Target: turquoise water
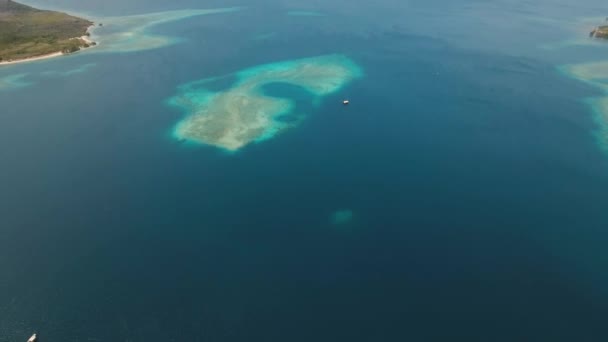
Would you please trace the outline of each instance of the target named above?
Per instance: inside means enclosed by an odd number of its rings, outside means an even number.
[[[268,85],[289,85],[309,93],[314,104],[318,104],[325,97],[338,92],[363,75],[360,67],[347,57],[340,55],[325,55],[301,59],[276,62],[240,71],[234,76],[239,80],[229,87],[216,92],[206,89],[206,85],[213,82],[217,78],[205,79],[185,84],[179,87],[179,93],[168,100],[167,104],[183,111],[185,116],[175,127],[174,136],[178,139],[216,147],[235,152],[249,144],[268,140],[289,129],[295,127],[310,114],[295,106],[294,92],[287,92],[281,97],[265,91]],[[284,120],[289,116],[293,120]]]
[[[608,336],[603,317],[608,313],[608,253],[605,248],[608,237],[608,156],[599,139],[601,126],[589,99],[605,97],[602,76],[578,80],[568,67],[603,61],[608,45],[586,40],[588,24],[606,17],[603,1],[574,4],[566,1],[387,1],[358,5],[340,0],[304,3],[267,0],[244,4],[231,1],[207,1],[202,9],[244,7],[216,14],[188,15],[134,32],[164,44],[139,44],[137,50],[101,49],[47,61],[0,68],[0,342],[25,341],[36,330],[44,341],[379,341],[604,341]],[[335,54],[346,56],[364,71],[364,76],[320,99],[298,86],[275,83],[263,86],[264,94],[293,101],[293,112],[282,119],[299,123],[280,134],[229,153],[214,147],[173,139],[173,129],[185,114],[165,104],[186,85],[205,79],[204,90],[220,94],[238,83],[238,72],[282,62]],[[49,5],[102,18],[201,9],[200,1],[98,1],[52,0]],[[321,13],[325,16],[292,16],[288,13]]]

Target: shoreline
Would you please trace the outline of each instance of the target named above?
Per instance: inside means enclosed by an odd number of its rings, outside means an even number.
[[[62,56],[66,56],[81,52],[86,51],[93,48],[98,46],[100,44],[94,41],[87,35],[82,35],[84,36],[71,38],[72,39],[80,39],[90,46],[86,48],[82,48],[78,51],[71,53],[64,53],[60,51],[44,55],[14,60],[0,62],[0,67],[7,65],[13,65],[23,63],[39,61],[58,57]],[[90,30],[96,26],[92,24],[86,31],[88,34]]]
[[[4,62],[0,62],[0,66],[17,64],[21,63],[30,62],[48,59],[57,57],[62,56],[65,54],[61,52],[56,52],[50,54],[38,56],[36,57],[32,57],[21,59],[8,61]]]

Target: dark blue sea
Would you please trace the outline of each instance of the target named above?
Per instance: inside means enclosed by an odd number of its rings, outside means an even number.
[[[246,6],[239,12],[194,17],[153,27],[152,32],[181,38],[178,44],[147,51],[116,53],[85,53],[40,62],[0,67],[0,78],[21,74],[26,86],[0,89],[0,342],[24,342],[35,331],[43,342],[312,341],[484,341],[607,341],[608,331],[608,155],[597,141],[597,121],[585,99],[603,94],[599,89],[559,72],[560,65],[606,60],[608,46],[545,47],[577,39],[578,19],[608,16],[604,1],[459,0],[354,2],[342,0],[301,2],[288,0],[222,1],[47,0],[30,4],[98,16],[114,16],[180,9]],[[182,83],[225,75],[262,64],[336,53],[350,57],[366,74],[316,105],[299,88],[277,85],[273,91],[292,96],[308,116],[301,126],[231,154],[210,146],[195,146],[172,138],[172,129],[184,114],[165,104]],[[337,225],[331,218],[338,211],[350,211],[353,217]],[[287,11],[316,11],[323,16],[288,16]]]

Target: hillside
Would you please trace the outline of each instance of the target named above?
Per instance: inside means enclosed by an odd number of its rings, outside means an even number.
[[[90,21],[59,12],[36,9],[10,0],[0,0],[0,62],[30,58],[59,52],[70,53],[90,45],[80,37],[87,35],[87,29],[94,23]]]

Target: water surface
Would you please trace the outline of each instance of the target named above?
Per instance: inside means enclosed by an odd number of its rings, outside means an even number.
[[[563,66],[603,61],[606,44],[571,44],[587,32],[580,20],[604,16],[600,0],[579,4],[566,1],[383,1],[358,5],[342,0],[306,2],[267,0],[244,4],[231,1],[145,1],[98,1],[54,0],[44,5],[102,17],[247,5],[241,11],[185,18],[150,28],[149,33],[178,40],[152,49],[89,53],[0,69],[0,341],[24,341],[36,330],[45,341],[557,341],[605,341],[608,335],[604,318],[608,313],[608,232],[608,156],[597,141],[598,124],[586,99],[605,95],[600,88],[563,74]],[[267,93],[290,98],[307,113],[306,119],[277,137],[248,145],[229,155],[212,146],[192,145],[173,139],[173,127],[184,115],[164,103],[184,84],[283,61],[334,54],[346,56],[366,71],[364,77],[313,103],[309,93],[269,83]],[[208,85],[211,92],[228,89],[236,80],[229,77]],[[339,212],[351,214],[347,223],[335,224]],[[325,16],[289,16],[294,13],[319,12]]]

